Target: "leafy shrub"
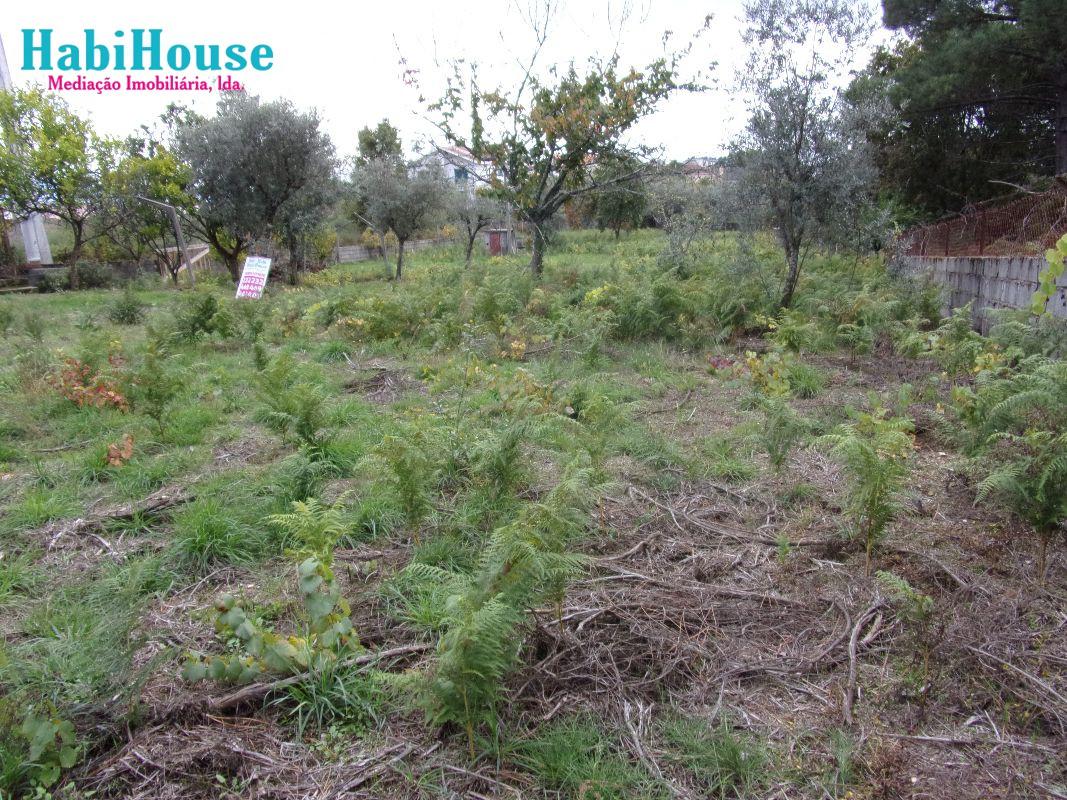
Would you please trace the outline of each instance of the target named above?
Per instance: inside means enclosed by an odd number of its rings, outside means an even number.
[[[111,305],[108,310],[108,317],[114,323],[124,325],[133,325],[142,322],[146,313],[146,305],[137,295],[133,289],[131,284],[127,284],[122,294]]]
[[[1036,316],[1044,315],[1047,311],[1048,302],[1057,294],[1057,283],[1067,268],[1067,235],[1063,235],[1057,242],[1054,247],[1046,252],[1046,266],[1039,275],[1039,286],[1033,295],[1031,302],[1031,312]]]
[[[40,293],[53,293],[62,291],[66,291],[70,289],[70,282],[68,270],[64,268],[62,269],[48,269],[41,276],[37,285],[37,291]]]
[[[321,504],[313,500],[306,503],[294,502],[290,513],[272,516],[269,521],[284,531],[287,538],[297,546],[293,553],[300,559],[297,569],[299,591],[307,617],[307,635],[284,637],[260,626],[245,612],[231,595],[222,595],[216,605],[216,628],[225,639],[234,638],[240,642],[245,655],[215,655],[205,659],[197,653],[189,653],[182,673],[183,679],[193,682],[207,678],[232,683],[248,683],[267,673],[289,675],[327,668],[344,655],[358,649],[358,641],[353,634],[349,605],[341,595],[332,571],[333,549],[344,528],[338,508]]]
[[[125,412],[129,410],[129,402],[114,379],[99,372],[89,365],[74,358],[67,358],[62,369],[50,379],[53,386],[59,394],[79,407],[94,407],[98,408],[111,407]]]
[[[57,782],[63,769],[68,769],[76,764],[81,754],[74,726],[62,718],[30,712],[19,725],[13,708],[0,707],[0,721],[6,728],[0,732],[0,791],[13,797],[32,796],[21,791],[30,787],[36,787],[34,797],[51,796],[43,791]]]
[[[789,370],[789,360],[777,352],[773,351],[763,355],[758,354],[753,351],[747,351],[745,355],[745,364],[752,387],[757,393],[770,397],[785,397],[790,393]]]
[[[203,335],[216,334],[223,338],[229,337],[233,331],[233,319],[227,308],[221,304],[215,295],[201,291],[184,296],[174,314],[173,327],[175,338],[186,341],[192,341]]]
[[[163,434],[168,410],[180,393],[184,380],[179,372],[166,366],[168,354],[165,347],[154,337],[150,336],[140,368],[130,376],[129,395],[135,410],[148,416],[155,421],[159,434]]]
[[[106,265],[94,262],[79,264],[78,271],[79,286],[83,289],[102,289],[111,287],[115,279],[115,275],[112,269]]]

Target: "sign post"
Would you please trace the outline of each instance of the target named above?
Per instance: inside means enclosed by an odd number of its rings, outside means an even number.
[[[242,298],[257,299],[261,298],[267,281],[271,264],[271,258],[255,256],[248,256],[245,260],[235,298]]]

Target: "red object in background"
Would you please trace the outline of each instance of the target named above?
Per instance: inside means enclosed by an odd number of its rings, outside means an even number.
[[[502,237],[500,231],[493,231],[489,233],[489,251],[491,256],[498,256],[502,254]]]

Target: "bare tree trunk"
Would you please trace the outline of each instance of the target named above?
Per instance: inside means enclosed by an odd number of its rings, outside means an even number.
[[[72,248],[67,258],[68,264],[68,279],[71,290],[76,290],[80,288],[80,278],[78,270],[78,264],[84,244],[84,223],[71,223],[72,230],[74,235],[74,240]]]
[[[395,279],[399,281],[402,277],[403,260],[404,256],[405,240],[398,237],[398,249]]]
[[[472,234],[468,233],[468,239],[466,247],[465,260],[465,266],[470,267],[472,260],[472,255],[478,232],[477,230]]]
[[[236,282],[239,280],[239,253],[221,252],[224,263],[233,281]]]
[[[237,246],[231,249],[224,247],[217,231],[206,231],[206,236],[216,252],[220,254],[232,280],[236,283],[239,279],[239,258],[243,251],[245,246],[238,242]]]
[[[794,248],[789,247],[786,254],[788,266],[788,271],[781,299],[779,303],[779,307],[785,309],[791,306],[798,281],[800,269],[799,258],[799,254]]]
[[[9,268],[11,273],[11,278],[17,274],[17,266],[15,262],[15,253],[10,240],[10,229],[9,222],[0,210],[0,265]]]
[[[532,221],[532,241],[530,267],[531,273],[536,280],[540,279],[543,273],[543,266],[544,252],[546,243],[544,234],[539,221]]]

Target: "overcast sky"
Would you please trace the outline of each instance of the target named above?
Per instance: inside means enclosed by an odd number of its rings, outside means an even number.
[[[300,107],[317,109],[342,156],[354,152],[357,129],[387,118],[400,128],[406,148],[434,134],[417,89],[405,84],[401,57],[419,74],[423,93],[436,97],[450,59],[461,57],[479,62],[483,85],[498,75],[504,84],[516,77],[516,62],[529,56],[533,38],[524,17],[529,0],[481,0],[447,3],[424,0],[381,0],[359,3],[256,3],[194,0],[150,3],[139,0],[87,3],[82,0],[53,0],[47,3],[7,0],[0,27],[14,83],[19,86],[46,80],[40,72],[23,71],[23,28],[53,28],[54,43],[84,43],[84,28],[94,28],[99,41],[113,45],[115,29],[163,28],[163,44],[269,44],[274,50],[274,67],[268,71],[232,73],[247,81],[247,90],[266,98],[287,97]],[[675,96],[635,131],[636,141],[660,148],[670,158],[719,154],[744,123],[744,105],[726,90],[744,59],[738,18],[742,0],[563,0],[549,30],[549,40],[538,62],[544,67],[610,54],[618,46],[622,64],[639,66],[663,54],[663,32],[672,30],[676,46],[690,40],[711,13],[713,20],[690,54],[685,68],[724,83],[724,89]],[[208,114],[218,95],[193,92],[122,92],[103,96],[70,91],[62,94],[77,110],[88,113],[102,132],[121,136],[160,114],[169,102],[185,102]]]

